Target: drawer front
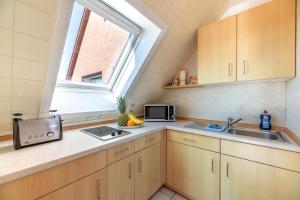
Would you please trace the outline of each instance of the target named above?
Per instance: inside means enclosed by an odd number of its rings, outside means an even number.
[[[102,151],[85,157],[74,160],[69,162],[46,170],[11,182],[1,185],[0,186],[0,199],[11,200],[32,200],[47,194],[56,190],[66,185],[78,180],[99,170],[105,168],[106,164],[106,152]]]
[[[213,138],[199,135],[182,132],[170,130],[168,130],[167,135],[167,139],[174,142],[181,143],[187,145],[196,147],[212,151],[219,152],[220,152],[220,139],[216,138]]]
[[[130,141],[132,142],[125,143],[112,148],[108,150],[107,151],[107,163],[110,164],[116,161],[121,160],[121,159],[126,157],[134,153],[134,141]]]
[[[141,138],[136,140],[135,141],[135,150],[136,152],[141,150],[145,148],[161,141],[161,132],[153,134],[152,134]]]
[[[222,140],[221,143],[221,153],[224,154],[237,157],[240,158],[249,160],[266,164],[286,169],[295,171],[300,172],[300,153],[293,152],[276,149],[265,147],[249,144],[231,141],[226,140]]]

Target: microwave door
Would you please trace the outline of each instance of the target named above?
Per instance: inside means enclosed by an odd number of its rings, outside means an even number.
[[[152,121],[156,120],[160,121],[164,120],[168,120],[168,107],[166,106],[150,106],[145,108],[145,118],[149,120],[154,120]]]

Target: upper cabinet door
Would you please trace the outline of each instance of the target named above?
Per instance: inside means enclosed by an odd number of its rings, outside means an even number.
[[[250,80],[269,79],[273,78],[294,77],[295,75],[295,44],[296,30],[295,26],[296,14],[296,0],[274,0],[269,3],[267,3],[242,13],[237,16],[237,63],[238,81]]]
[[[198,84],[222,83],[223,82],[236,82],[236,16],[234,16],[199,28],[198,33]]]

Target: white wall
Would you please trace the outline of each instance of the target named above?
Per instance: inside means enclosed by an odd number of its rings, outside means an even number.
[[[196,88],[167,90],[158,102],[173,103],[177,105],[177,115],[194,118],[217,120],[221,120],[226,121],[228,116],[241,117],[243,118],[243,122],[248,123],[259,123],[259,115],[265,108],[273,115],[272,123],[281,126],[285,126],[285,115],[286,81],[282,82],[254,83],[243,83],[227,85],[211,86],[200,87]],[[183,69],[187,69],[189,74],[194,75],[197,71],[197,57],[195,52]]]
[[[297,48],[296,57],[296,61],[297,71],[296,69],[297,74],[296,78],[288,82],[287,87],[287,91],[286,114],[287,112],[286,121],[286,126],[300,137],[300,128],[299,124],[300,114],[300,50],[299,52],[300,45],[300,41],[298,38],[297,40],[297,45],[296,43]],[[298,2],[297,4],[297,26],[298,28],[300,25],[300,5]],[[297,36],[299,39],[300,35],[300,32],[299,27],[297,30]]]
[[[0,70],[0,135],[8,133],[12,127],[11,113],[19,112],[24,113],[29,117],[36,117],[39,110],[48,63],[49,55],[54,23],[55,23],[58,0],[5,0],[0,0]]]

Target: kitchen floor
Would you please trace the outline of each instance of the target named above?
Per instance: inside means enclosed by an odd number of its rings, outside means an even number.
[[[187,200],[187,198],[183,197],[175,192],[165,187],[163,187],[150,199],[153,200]]]

